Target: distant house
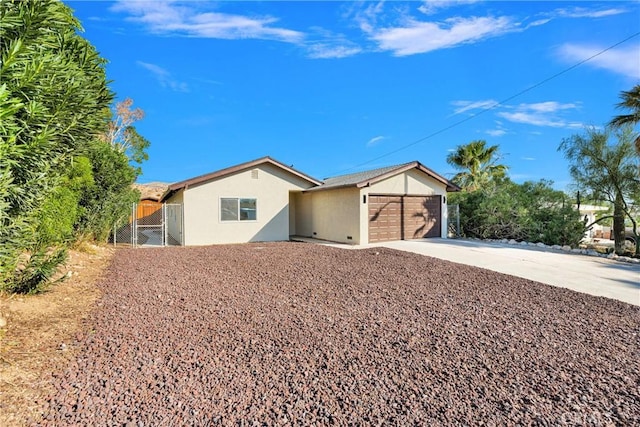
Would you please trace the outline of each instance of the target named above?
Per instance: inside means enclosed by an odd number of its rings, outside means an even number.
[[[586,225],[590,225],[596,220],[598,216],[610,210],[610,208],[608,207],[593,205],[580,205],[579,210],[580,215],[584,218],[586,218]],[[585,239],[610,239],[611,235],[611,227],[600,224],[595,224],[585,231]]]
[[[289,240],[290,236],[300,236],[353,244],[364,244],[383,241],[429,237],[447,237],[446,193],[460,190],[457,186],[417,161],[321,180],[316,179],[269,157],[265,157],[170,185],[161,200],[168,203],[180,203],[183,207],[183,236],[173,236],[186,245],[206,245],[210,244]]]

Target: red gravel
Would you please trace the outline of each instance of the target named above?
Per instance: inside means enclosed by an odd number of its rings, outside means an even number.
[[[546,425],[640,425],[640,309],[621,302],[587,295],[489,271],[389,249],[343,250],[302,243],[272,243],[213,247],[119,250],[101,287],[105,293],[78,339],[80,354],[76,362],[54,377],[57,390],[41,424],[165,426],[174,425],[306,425],[310,424],[459,425],[531,424]]]

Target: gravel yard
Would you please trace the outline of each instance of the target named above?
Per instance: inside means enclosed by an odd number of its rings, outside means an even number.
[[[78,359],[53,378],[56,393],[51,396],[41,424],[165,426],[176,425],[347,425],[463,425],[467,424],[610,425],[640,425],[640,308],[617,301],[581,294],[481,269],[389,249],[345,250],[303,243],[272,243],[209,247],[119,250],[99,287],[104,294],[73,345],[79,347]]]

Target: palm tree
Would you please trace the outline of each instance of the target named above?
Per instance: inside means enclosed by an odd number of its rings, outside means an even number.
[[[508,167],[504,165],[495,163],[499,160],[498,145],[487,147],[485,140],[476,140],[465,145],[461,145],[447,157],[447,162],[454,167],[461,171],[454,176],[453,182],[459,185],[463,188],[469,191],[473,191],[504,178]]]
[[[613,118],[609,124],[613,127],[620,128],[627,124],[634,125],[640,123],[640,83],[628,91],[622,91],[620,95],[622,101],[617,104],[617,108],[630,110],[630,114],[619,115]],[[640,154],[640,137],[635,139],[634,143],[636,151]]]

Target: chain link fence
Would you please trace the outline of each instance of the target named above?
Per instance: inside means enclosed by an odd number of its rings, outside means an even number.
[[[144,246],[183,246],[183,217],[181,204],[164,204],[156,202],[143,202],[132,204],[131,214],[114,223],[111,240],[114,246],[129,246],[133,247]]]

